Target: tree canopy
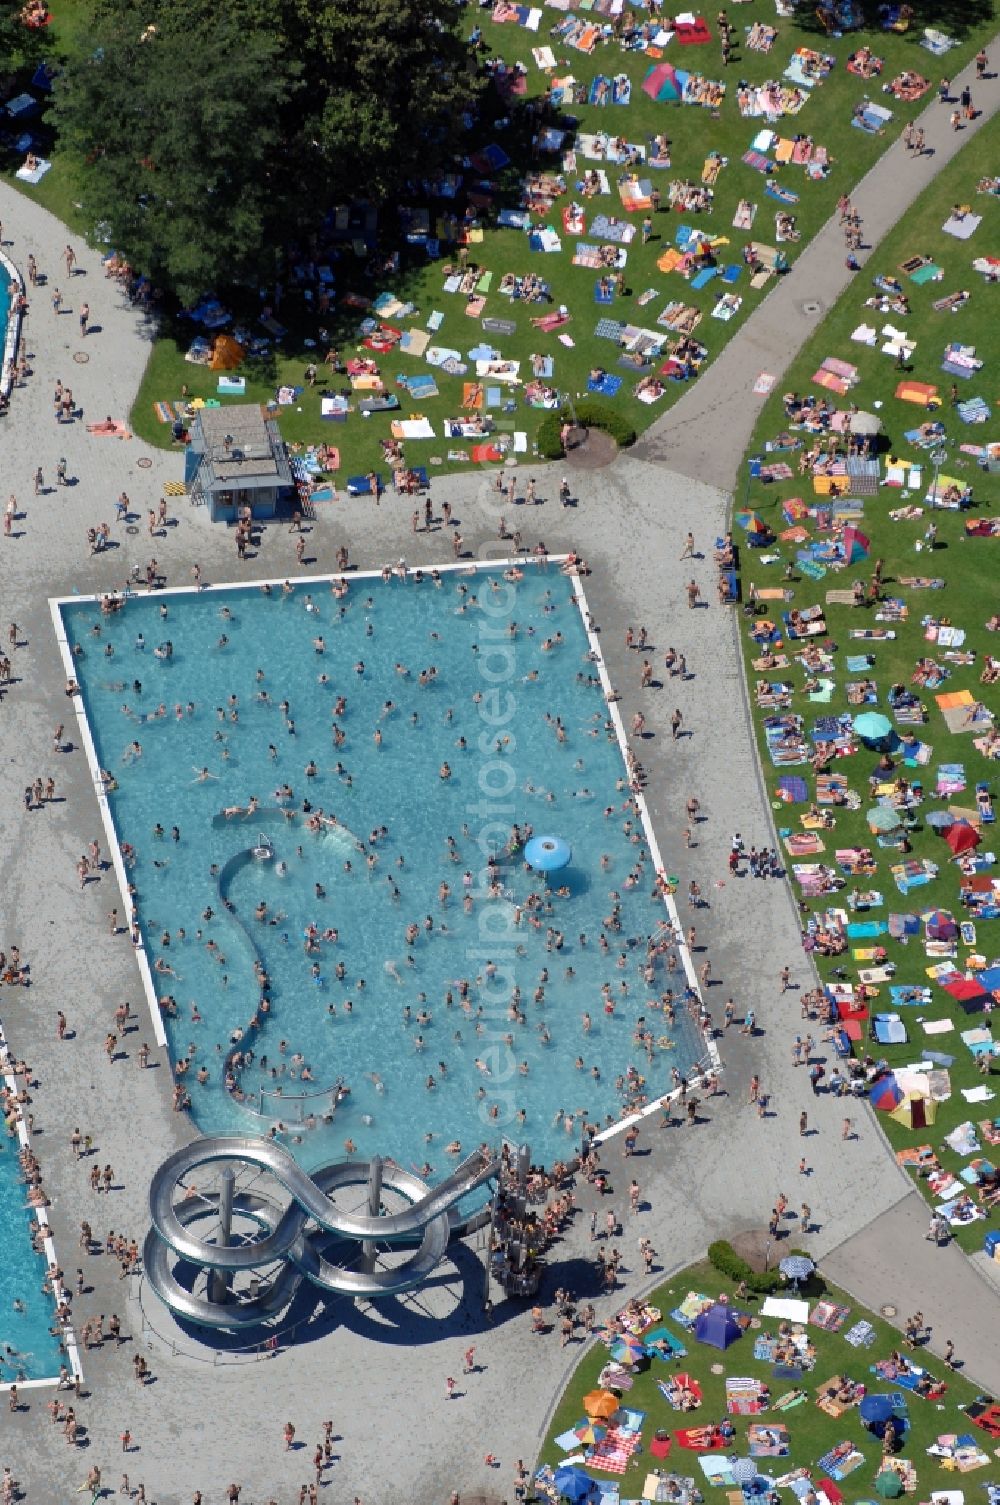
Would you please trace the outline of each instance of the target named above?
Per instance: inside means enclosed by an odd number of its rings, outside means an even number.
[[[89,35],[92,51],[67,61],[55,92],[55,117],[61,145],[82,159],[81,198],[86,218],[137,266],[168,285],[184,301],[192,300],[223,277],[226,283],[261,275],[263,253],[280,223],[280,206],[271,186],[281,140],[281,113],[294,94],[296,78],[283,64],[277,40],[260,30],[244,28],[238,2],[210,16],[203,8],[176,2],[158,7],[154,25],[142,19],[135,0],[103,0]]]
[[[212,10],[198,0],[95,0],[84,53],[67,58],[56,87],[53,115],[61,147],[81,162],[80,195],[85,215],[133,263],[188,303],[210,288],[271,277],[280,248],[290,236],[316,227],[332,205],[357,197],[388,203],[410,174],[431,172],[451,156],[464,111],[478,92],[479,82],[456,23],[460,13],[450,0],[288,0],[278,11],[262,0],[232,0]]]
[[[408,176],[433,173],[453,152],[461,114],[475,102],[481,88],[469,48],[459,34],[457,19],[462,13],[452,0],[367,0],[362,7],[341,0],[294,0],[287,24],[299,55],[306,61],[305,132],[321,155],[327,184],[339,199],[365,191],[375,200],[393,197]]]

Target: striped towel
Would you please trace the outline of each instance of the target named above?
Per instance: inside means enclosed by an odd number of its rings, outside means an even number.
[[[162,423],[170,423],[174,421],[177,416],[171,403],[163,401],[158,401],[153,403],[154,411],[158,419]]]
[[[757,171],[766,174],[772,170],[773,164],[764,154],[751,149],[744,153],[742,160],[745,164]]]

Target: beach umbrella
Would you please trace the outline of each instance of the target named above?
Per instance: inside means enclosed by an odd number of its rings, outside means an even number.
[[[753,1458],[736,1458],[729,1460],[729,1471],[735,1483],[741,1486],[752,1482],[758,1475],[758,1468]]]
[[[954,819],[948,812],[941,810],[936,810],[930,812],[925,818],[925,824],[934,829],[943,832],[949,829],[954,823]]]
[[[769,532],[768,526],[761,517],[759,513],[752,509],[742,509],[736,513],[737,524],[750,534],[765,534]]]
[[[596,1482],[578,1468],[563,1467],[556,1470],[554,1477],[554,1484],[561,1497],[573,1502],[590,1501],[597,1493]]]
[[[606,1428],[587,1419],[582,1419],[573,1429],[574,1434],[583,1444],[592,1445],[599,1442],[605,1437],[607,1432]]]
[[[871,830],[885,832],[897,829],[903,823],[900,813],[892,807],[887,805],[879,805],[869,810],[866,815],[866,819]]]
[[[958,856],[975,848],[980,844],[981,838],[975,828],[966,822],[954,822],[944,834],[944,838],[954,855]]]
[[[925,923],[927,938],[940,941],[952,940],[957,936],[958,928],[953,916],[947,910],[935,909],[924,913],[921,917]]]
[[[683,84],[673,66],[668,63],[661,63],[650,68],[641,85],[642,90],[656,102],[676,102],[680,100],[683,90]]]
[[[870,551],[870,539],[854,525],[849,525],[845,528],[843,545],[845,562],[850,565],[860,562],[868,558]]]
[[[852,435],[861,437],[877,435],[881,430],[881,420],[877,414],[865,411],[859,411],[851,415],[850,426]]]
[[[903,1492],[904,1486],[900,1475],[894,1470],[889,1469],[880,1472],[875,1481],[875,1490],[883,1499],[897,1499]]]
[[[779,1264],[779,1271],[796,1286],[801,1280],[806,1279],[812,1274],[815,1268],[814,1262],[806,1256],[793,1254],[782,1259]]]
[[[610,1350],[612,1358],[624,1363],[633,1364],[647,1356],[647,1350],[644,1344],[632,1334],[625,1334],[616,1339]]]
[[[896,1108],[902,1100],[903,1094],[894,1076],[890,1073],[878,1080],[869,1093],[869,1100],[877,1110],[888,1112]]]
[[[572,850],[568,842],[559,837],[547,836],[537,836],[528,841],[524,849],[524,860],[531,867],[542,872],[556,871],[567,866],[572,858]]]
[[[865,1425],[881,1425],[888,1421],[893,1415],[894,1407],[891,1397],[884,1394],[877,1393],[864,1395],[859,1404],[859,1417]]]
[[[892,724],[885,716],[875,712],[864,712],[854,719],[853,727],[858,736],[867,741],[878,741],[889,735],[892,730]]]
[[[583,1399],[583,1405],[586,1412],[591,1418],[597,1418],[606,1419],[614,1414],[619,1408],[620,1403],[618,1398],[607,1390],[601,1389],[588,1392]]]

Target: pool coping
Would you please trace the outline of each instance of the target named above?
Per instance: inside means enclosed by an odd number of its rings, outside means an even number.
[[[43,1233],[44,1255],[48,1265],[59,1268],[54,1242],[46,1206],[27,1208]],[[8,1089],[16,1094],[18,1087],[17,1080],[12,1070],[15,1059],[11,1051],[0,1018],[0,1072]],[[68,1366],[72,1377],[82,1379],[83,1375],[75,1332],[71,1323],[62,1331]],[[60,1384],[60,1375],[0,1383],[0,1392],[9,1392],[13,1383],[21,1390],[41,1388]],[[30,1148],[30,1138],[23,1114],[19,1114],[16,1121],[17,1138],[21,1149]],[[71,1299],[61,1279],[53,1281],[52,1305],[53,1316],[60,1300],[66,1298]]]
[[[404,558],[381,570],[339,571],[291,579],[287,577],[218,582],[155,589],[102,592],[49,597],[49,608],[67,682],[75,682],[75,667],[60,608],[98,603],[105,597],[155,596],[159,599],[238,590],[298,588],[341,581],[384,580],[387,568],[395,579],[418,575],[492,572],[555,565],[570,582],[572,600],[577,606],[626,772],[628,765],[628,738],[597,635],[590,626],[591,618],[581,578],[567,553],[461,560],[426,566],[407,566]],[[71,696],[124,908],[126,929],[131,927],[129,884],[111,807],[100,777],[100,765],[81,692]],[[133,946],[157,1045],[170,1052],[148,955],[141,936]],[[672,892],[664,885],[662,899],[688,984],[699,1002],[704,1001]],[[598,1145],[639,1123],[678,1097],[685,1088],[673,1088],[595,1135]],[[693,1066],[695,1073],[686,1086],[701,1086],[709,1076],[718,1076],[724,1068],[714,1037],[702,1035],[704,1053]],[[638,789],[633,796],[657,876],[665,879],[666,871],[643,791]]]
[[[16,358],[22,319],[22,310],[18,305],[18,299],[11,303],[8,313],[4,335],[3,356],[0,371],[0,396],[9,397],[13,386],[16,364]],[[4,252],[0,249],[0,263],[10,282],[15,283],[19,296],[24,294],[24,281],[21,271]]]

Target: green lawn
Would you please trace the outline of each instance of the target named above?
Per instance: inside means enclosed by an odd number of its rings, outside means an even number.
[[[654,59],[609,40],[588,56],[548,35],[562,13],[546,8],[538,32],[475,14],[493,56],[527,67],[528,104],[550,87],[550,75],[534,65],[532,47],[551,45],[557,61],[555,77],[571,76],[587,92],[596,76],[628,75],[632,96],[629,107],[567,103],[562,110],[588,132],[603,130],[641,144],[660,131],[672,140],[672,168],[648,173],[667,205],[670,182],[687,178],[697,185],[710,150],[726,157],[710,214],[659,212],[649,244],[640,245],[641,213],[626,215],[619,202],[614,164],[607,165],[611,194],[584,201],[586,211],[630,218],[638,230],[628,250],[625,296],[606,308],[594,304],[595,270],[571,265],[577,239],[596,244],[600,238],[562,233],[562,209],[578,196],[573,189],[587,162],[566,173],[568,189],[543,221],[562,234],[558,254],[533,253],[523,232],[493,229],[498,208],[518,204],[521,179],[529,167],[561,172],[559,154],[533,162],[524,99],[507,105],[496,100],[470,140],[470,151],[495,141],[509,153],[512,165],[501,172],[483,218],[484,240],[469,247],[469,259],[494,273],[484,314],[515,320],[515,335],[490,337],[465,313],[462,295],[443,293],[443,261],[428,262],[421,248],[407,248],[412,261],[393,275],[370,277],[348,248],[335,267],[338,298],[350,290],[370,297],[389,288],[418,310],[398,325],[423,329],[432,309],[445,314],[436,342],[466,354],[475,344],[492,341],[504,357],[521,361],[521,377],[530,377],[532,353],[555,357],[551,385],[569,399],[584,391],[590,369],[600,366],[624,379],[613,405],[634,427],[642,429],[683,393],[684,383],[669,382],[666,397],[648,406],[633,396],[636,373],[616,368],[616,344],[594,336],[601,315],[652,328],[669,300],[697,307],[703,317],[696,334],[713,358],[767,290],[751,290],[745,270],[732,288],[744,301],[729,323],[708,317],[725,285],[716,280],[696,291],[678,273],[662,273],[655,264],[684,223],[729,242],[718,247],[720,262],[740,263],[742,247],[750,238],[775,246],[775,213],[781,208],[795,214],[801,241],[781,246],[791,262],[833,210],[836,199],[863,175],[925,100],[901,104],[881,94],[881,84],[909,66],[937,83],[941,63],[918,45],[919,26],[906,36],[873,31],[826,39],[807,6],[800,21],[778,21],[779,35],[768,55],[741,47],[724,70],[717,38],[702,46],[668,45],[663,57],[676,66],[727,82],[728,92],[720,110],[654,103],[639,87]],[[831,155],[833,168],[824,180],[810,181],[799,166],[785,165],[776,180],[799,196],[796,204],[780,205],[764,193],[766,178],[740,161],[766,120],[740,116],[737,85],[779,78],[799,44],[819,48],[837,59],[831,74],[813,89],[800,114],[783,117],[777,128],[785,138],[806,132]],[[288,331],[271,366],[248,371],[247,396],[266,401],[279,383],[302,385],[304,368],[317,352],[304,343],[325,328],[344,356],[358,344],[358,311],[340,305],[320,319],[292,285],[279,314]],[[169,428],[156,419],[153,402],[176,399],[186,383],[192,396],[215,398],[216,374],[182,360],[196,328],[183,320],[156,345],[132,415],[134,430],[151,443],[169,445]],[[318,386],[280,412],[282,431],[296,445],[326,440],[341,448],[343,472],[366,472],[381,461],[380,440],[388,436],[390,415],[351,416],[346,425],[321,422]],[[409,442],[406,460],[417,465],[435,457],[446,468],[458,468],[470,445],[442,439],[442,421],[461,411],[462,377],[436,373],[440,396],[417,402],[394,384],[399,373],[429,374],[425,360],[396,352],[378,358],[387,387],[400,395],[402,417],[421,412],[435,424],[436,440]],[[512,302],[497,289],[506,272],[538,275],[549,282],[555,302],[570,308],[572,348],[528,322],[546,307]],[[73,216],[78,172],[58,160],[36,193],[57,213]],[[850,126],[852,109],[866,94],[894,109],[884,135],[869,135]],[[886,61],[881,77],[867,82],[847,72],[846,59],[864,41]],[[954,73],[991,31],[992,6],[989,16],[970,27],[947,57]],[[503,425],[528,433],[529,452],[542,412],[519,401],[514,413],[493,414]],[[61,7],[55,41],[78,47],[74,6]],[[411,203],[440,218],[451,205],[415,184]],[[734,211],[744,197],[758,205],[752,232],[733,228]],[[260,305],[255,293],[233,312],[254,324]],[[739,37],[754,18],[735,11]],[[496,115],[509,117],[509,125],[491,123]]]
[[[648,1447],[658,1428],[670,1432],[715,1423],[726,1416],[726,1376],[752,1377],[767,1383],[774,1401],[799,1388],[807,1399],[785,1410],[771,1408],[756,1416],[732,1415],[736,1436],[723,1453],[747,1457],[747,1429],[752,1423],[781,1424],[788,1429],[789,1456],[758,1458],[761,1472],[776,1478],[796,1468],[808,1468],[815,1484],[823,1473],[817,1461],[839,1443],[851,1440],[865,1460],[838,1485],[846,1501],[872,1500],[882,1444],[864,1429],[854,1406],[837,1419],[820,1410],[815,1399],[818,1387],[837,1375],[865,1384],[871,1392],[888,1393],[897,1387],[870,1372],[871,1366],[902,1346],[899,1332],[834,1288],[825,1288],[822,1299],[851,1309],[836,1334],[808,1324],[802,1331],[815,1348],[815,1366],[798,1380],[774,1378],[770,1361],[753,1359],[753,1344],[759,1336],[777,1334],[778,1319],[758,1317],[760,1298],[736,1303],[733,1284],[706,1263],[686,1269],[652,1294],[648,1302],[660,1311],[669,1333],[685,1342],[687,1356],[667,1362],[655,1358],[636,1374],[633,1387],[622,1394],[622,1404],[645,1415],[641,1433],[643,1451],[631,1461],[624,1476],[594,1471],[592,1477],[619,1485],[622,1500],[639,1497],[649,1468],[693,1476],[709,1500],[726,1498],[708,1487],[697,1461],[700,1455],[673,1442],[668,1459],[651,1458]],[[895,1456],[912,1461],[917,1471],[916,1499],[928,1499],[931,1490],[959,1487],[975,1490],[985,1475],[980,1470],[963,1481],[925,1453],[940,1434],[971,1432],[987,1453],[992,1451],[989,1436],[969,1424],[961,1409],[976,1397],[975,1387],[958,1375],[950,1375],[940,1360],[928,1356],[924,1365],[933,1377],[947,1379],[947,1392],[937,1401],[907,1394],[910,1431]],[[691,1292],[725,1298],[752,1316],[752,1327],[724,1353],[698,1342],[668,1315]],[[609,1354],[604,1342],[591,1342],[555,1408],[537,1463],[557,1466],[568,1455],[554,1441],[584,1417],[583,1397],[595,1388]],[[700,1408],[686,1414],[673,1410],[656,1385],[677,1373],[687,1373],[703,1390]],[[844,1335],[861,1318],[872,1323],[876,1339],[868,1349],[849,1346]],[[918,1348],[911,1356],[919,1365],[922,1356]],[[806,1288],[812,1311],[816,1297]]]
[[[877,755],[863,749],[830,765],[861,795],[857,811],[836,811],[836,830],[820,833],[827,849],[817,860],[833,863],[835,848],[872,847],[879,869],[872,879],[848,878],[846,887],[827,901],[806,901],[810,914],[831,906],[846,909],[848,893],[870,887],[883,894],[884,904],[850,919],[885,921],[889,913],[944,908],[961,918],[958,871],[946,844],[925,822],[930,811],[975,806],[976,782],[986,780],[994,797],[1000,796],[997,768],[974,749],[972,733],[950,733],[933,694],[966,690],[1000,712],[996,688],[979,683],[984,658],[998,647],[983,625],[997,608],[998,540],[965,538],[965,514],[937,509],[937,544],[932,555],[921,547],[930,512],[913,521],[891,521],[889,512],[909,503],[923,505],[925,486],[909,497],[887,486],[866,501],[859,524],[871,540],[871,561],[814,580],[797,573],[790,603],[766,602],[767,614],[825,603],[826,593],[869,578],[872,560],[882,558],[887,594],[903,598],[909,617],[889,625],[896,639],[872,644],[850,639],[850,631],[869,624],[873,612],[840,605],[826,606],[827,637],[812,640],[832,647],[834,689],[828,705],[811,702],[804,692],[805,669],[793,660],[788,669],[763,674],[750,666],[758,654],[743,620],[751,700],[758,680],[792,682],[791,711],[805,719],[807,733],[818,715],[839,715],[849,710],[846,685],[865,676],[847,671],[846,654],[872,651],[879,703],[864,708],[888,714],[887,690],[894,681],[915,689],[926,709],[926,725],[912,730],[934,750],[928,764],[899,771],[923,785],[924,801],[918,808],[912,855],[939,864],[937,880],[903,897],[888,870],[904,854],[878,847],[867,826],[868,783]],[[961,399],[981,395],[993,410],[1000,390],[1000,330],[995,319],[995,292],[971,267],[972,258],[996,251],[1000,232],[1000,201],[976,191],[980,177],[995,166],[995,150],[987,138],[975,139],[876,252],[796,361],[784,381],[785,390],[806,393],[822,360],[831,355],[857,365],[862,379],[847,398],[833,400],[879,410],[892,454],[915,462],[922,454],[903,435],[930,416],[944,421],[949,457],[942,471],[975,488],[970,516],[994,515],[1000,487],[960,446],[981,445],[1000,437],[996,423],[964,424],[949,402],[951,377],[939,370],[946,342],[972,343],[985,367],[970,380],[959,380]],[[942,988],[932,983],[932,1004],[900,1009],[911,1040],[907,1045],[863,1046],[895,1066],[918,1061],[929,1048],[952,1055],[950,1100],[939,1104],[935,1126],[917,1133],[878,1115],[894,1148],[933,1143],[944,1167],[955,1173],[970,1165],[941,1142],[958,1123],[995,1117],[996,1103],[968,1104],[960,1093],[991,1080],[980,1076],[958,1032],[983,1021],[982,1014],[969,1018]],[[893,395],[902,376],[889,356],[850,339],[863,318],[881,327],[888,319],[863,306],[878,273],[893,273],[903,280],[913,311],[906,317],[888,317],[917,341],[908,376],[939,387],[944,405],[931,415]],[[751,487],[751,503],[778,534],[785,528],[781,505],[793,496],[816,503],[810,476],[797,475],[798,451],[784,457],[796,473],[793,480]],[[922,933],[905,945],[884,935],[851,941],[851,947],[885,945],[899,984],[931,984]],[[969,667],[948,662],[925,636],[924,617],[944,619],[967,633],[965,645],[977,658]],[[761,738],[762,762],[779,829],[799,830],[805,805],[782,805],[775,799],[780,772],[802,775],[815,788],[808,763],[777,770]],[[752,550],[742,549],[743,588],[782,585],[784,561],[795,560],[796,545],[779,541],[780,562],[764,566]],[[971,241],[943,235],[941,228],[955,202],[967,203],[984,219]],[[780,393],[774,394],[762,413],[750,453],[756,454],[786,426]],[[959,945],[956,965],[963,970],[975,953],[991,962],[1000,950],[996,928],[981,919],[975,947]],[[915,252],[932,257],[944,272],[943,280],[916,285],[897,269]],[[911,685],[916,660],[930,655],[951,673],[936,692]],[[967,785],[964,795],[936,796],[937,770],[942,763],[963,763]],[[934,312],[933,301],[962,287],[971,290],[972,298],[959,313]],[[844,965],[853,980],[861,962],[850,955],[817,961],[823,977]],[[957,1233],[965,1248],[979,1248],[990,1223],[978,1221]],[[903,587],[898,579],[917,575],[944,579],[944,589]],[[953,1031],[925,1036],[919,1020],[954,1020]],[[990,825],[982,827],[983,851],[999,848]],[[887,987],[882,987],[873,1008],[893,1011]],[[924,481],[929,484],[932,472],[924,452]],[[983,1156],[997,1159],[980,1134]],[[806,519],[811,538],[817,536],[814,520]],[[766,712],[755,711],[759,731]]]

